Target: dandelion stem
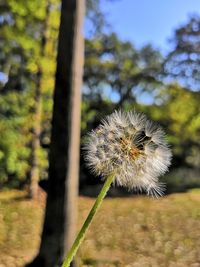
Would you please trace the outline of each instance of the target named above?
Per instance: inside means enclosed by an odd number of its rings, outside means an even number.
[[[73,244],[64,261],[62,265],[62,267],[69,267],[71,262],[84,238],[87,230],[93,218],[101,204],[103,200],[106,195],[107,191],[108,191],[113,180],[115,175],[112,172],[107,178],[96,200],[90,212],[76,238]]]

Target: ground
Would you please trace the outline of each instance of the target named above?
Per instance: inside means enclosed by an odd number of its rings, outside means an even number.
[[[186,193],[174,194],[158,199],[151,199],[147,197],[107,198],[102,205],[89,230],[79,252],[79,266],[84,267],[156,267],[200,267],[200,190],[193,190]],[[0,267],[21,267],[32,259],[37,252],[38,247],[40,240],[40,234],[44,208],[44,201],[35,202],[26,198],[26,192],[20,191],[11,190],[0,192]],[[79,229],[94,202],[93,198],[79,197]]]

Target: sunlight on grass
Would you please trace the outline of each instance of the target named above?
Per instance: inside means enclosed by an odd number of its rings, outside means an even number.
[[[93,222],[79,251],[79,266],[84,267],[94,266],[99,267],[110,267],[114,266],[123,267],[163,267],[200,267],[200,190],[192,190],[187,193],[175,194],[156,200],[145,197],[138,197],[106,199]],[[44,205],[25,199],[25,192],[12,191],[0,193],[0,266],[5,267],[23,266],[23,263],[28,261],[36,254],[40,239],[39,233],[41,229],[41,224]],[[79,229],[95,199],[80,197],[79,206]]]

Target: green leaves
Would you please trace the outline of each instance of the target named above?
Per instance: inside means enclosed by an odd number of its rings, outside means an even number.
[[[52,105],[52,94],[54,83],[54,77],[56,60],[56,49],[59,19],[60,12],[58,0],[39,0],[33,1],[17,0],[12,0],[7,3],[6,11],[0,10],[2,16],[7,15],[8,19],[1,25],[0,30],[1,39],[0,42],[0,59],[1,71],[9,76],[6,84],[1,83],[0,91],[1,95],[0,102],[0,152],[1,150],[0,161],[1,165],[0,172],[0,178],[2,183],[11,179],[17,181],[24,180],[28,180],[28,174],[30,169],[31,155],[31,141],[33,137],[33,131],[35,118],[36,94],[38,87],[38,72],[40,68],[42,74],[40,82],[41,90],[41,99],[43,111],[41,129],[42,127],[41,142],[44,140],[49,140],[49,136]],[[47,152],[40,147],[37,155],[41,173],[41,177],[45,176],[47,165]],[[46,46],[44,42],[44,35],[46,39]],[[46,15],[50,12],[49,16]]]
[[[20,180],[24,180],[27,178],[26,175],[29,167],[28,162],[30,151],[28,145],[30,141],[29,126],[30,127],[29,119],[29,115],[25,105],[22,105],[22,103],[27,101],[28,95],[11,92],[5,95],[1,96],[0,101],[0,159],[0,184],[7,182],[14,178]]]
[[[200,128],[200,96],[197,92],[193,92],[183,88],[176,84],[164,87],[160,95],[162,99],[162,106],[157,106],[149,107],[148,111],[154,119],[160,121],[168,130],[168,137],[173,149],[175,161],[179,160],[175,163],[179,166],[183,164],[192,167],[197,167],[200,163],[200,156],[198,147],[200,144],[199,136]]]

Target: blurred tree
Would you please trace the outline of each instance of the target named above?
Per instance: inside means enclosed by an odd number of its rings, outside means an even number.
[[[27,58],[17,40],[17,32],[14,21],[17,11],[13,14],[11,11],[13,7],[13,2],[10,6],[6,1],[1,3],[0,8],[1,13],[0,28],[1,37],[0,40],[0,53],[1,73],[7,74],[7,78],[4,83],[1,81],[1,108],[0,112],[1,118],[0,125],[7,132],[1,132],[2,137],[0,143],[2,159],[1,163],[1,183],[10,181],[12,184],[15,177],[15,184],[25,177],[28,170],[28,159],[30,155],[30,150],[27,146],[30,141],[30,135],[29,131],[31,124],[27,121],[30,120],[29,112],[33,101],[28,102],[28,98],[32,95],[27,91],[23,91],[27,84],[27,80],[25,77],[29,76],[29,72],[26,70],[25,65]],[[14,29],[16,30],[16,39],[14,39]],[[13,30],[11,30],[11,25],[13,25]],[[23,108],[20,106],[24,103]]]
[[[160,123],[163,127],[167,129],[168,137],[173,150],[173,159],[174,163],[173,166],[174,168],[183,166],[191,168],[199,168],[200,164],[200,154],[199,150],[200,142],[199,138],[200,128],[200,96],[198,92],[193,92],[181,87],[177,84],[172,84],[167,86],[163,87],[163,89],[157,97],[157,105],[151,106],[144,108],[147,113],[151,114],[152,118]]]
[[[86,60],[85,65],[84,79],[85,85],[84,96],[94,100],[97,99],[101,102],[103,98],[109,97],[117,103],[116,107],[121,107],[127,102],[135,102],[137,93],[140,93],[144,91],[152,91],[162,83],[158,80],[158,75],[160,71],[162,60],[160,53],[148,45],[137,51],[130,42],[123,42],[118,38],[116,34],[113,33],[108,35],[104,35],[100,38],[90,39],[86,40],[86,47],[85,56]]]
[[[46,0],[45,15],[44,19],[41,26],[41,31],[40,35],[41,39],[40,44],[40,49],[39,53],[40,57],[36,63],[37,67],[36,79],[35,81],[34,104],[33,112],[34,114],[34,122],[32,130],[33,136],[32,135],[31,146],[31,158],[30,162],[31,166],[30,171],[30,197],[33,198],[37,198],[38,194],[38,190],[40,177],[39,160],[39,156],[38,155],[40,148],[41,123],[42,109],[42,78],[43,72],[42,59],[45,58],[45,51],[47,39],[47,32],[49,24],[50,10],[50,1]]]
[[[23,107],[26,111],[27,118],[29,123],[23,126],[29,134],[23,135],[14,127],[12,128],[13,134],[17,136],[20,143],[24,145],[29,153],[26,153],[26,159],[21,154],[25,147],[18,148],[15,152],[20,166],[20,157],[27,161],[26,169],[22,172],[26,181],[29,176],[30,184],[30,195],[35,196],[37,191],[37,182],[39,178],[43,179],[47,179],[47,166],[48,168],[47,154],[49,147],[51,124],[52,98],[52,90],[54,82],[56,50],[60,10],[60,0],[37,0],[33,3],[22,0],[13,0],[11,1],[0,1],[0,43],[0,88],[1,100],[6,102],[7,95],[11,90],[16,97],[20,97],[22,91],[29,96],[29,100],[23,102]],[[87,18],[90,20],[94,34],[99,33],[105,23],[105,18],[100,9],[100,0],[87,0]],[[9,182],[11,177],[17,182],[19,179],[18,173],[6,173],[7,157],[4,156],[4,161],[1,163],[6,165],[2,167],[1,184],[3,185],[6,180]],[[14,153],[15,147],[12,143],[7,141],[7,148]],[[9,116],[9,125],[14,121],[14,117]],[[4,145],[2,145],[2,155],[8,152],[3,151]],[[13,101],[13,106],[18,103]],[[4,120],[8,119],[3,115]],[[20,116],[20,110],[17,114]]]
[[[175,30],[174,36],[172,40],[175,46],[173,50],[167,57],[164,66],[164,71],[172,80],[174,76],[178,80],[180,84],[194,91],[199,91],[200,89],[200,29],[200,15],[193,15],[186,24],[182,26]]]
[[[176,165],[180,166],[182,165],[192,167],[196,167],[200,166],[199,142],[200,122],[199,111],[200,93],[199,95],[200,87],[200,42],[199,44],[200,36],[200,19],[199,15],[194,15],[190,17],[189,21],[182,26],[175,30],[174,36],[172,40],[174,44],[174,49],[167,57],[164,64],[164,70],[167,75],[167,79],[173,80],[175,78],[185,89],[178,86],[169,86],[165,92],[165,96],[167,100],[163,108],[165,109],[168,115],[170,122],[168,127],[171,131],[170,139],[174,147],[174,152],[176,161]],[[194,92],[187,92],[186,89],[192,90]]]
[[[39,178],[39,168],[41,177],[45,175],[44,169],[47,168],[47,153],[40,147],[40,143],[47,139],[49,135],[49,128],[46,135],[46,129],[51,117],[51,101],[55,67],[55,52],[59,15],[59,5],[57,0],[48,0],[36,1],[33,3],[21,0],[22,1],[11,1],[0,4],[0,22],[1,26],[0,30],[1,34],[0,45],[0,58],[1,72],[7,76],[7,82],[1,82],[1,93],[3,100],[10,91],[14,91],[12,95],[17,95],[28,94],[30,99],[23,103],[23,108],[26,109],[26,113],[29,118],[29,122],[24,126],[30,134],[25,136],[13,130],[13,134],[17,135],[19,140],[24,138],[23,144],[30,149],[26,159],[29,166],[23,174],[26,180],[28,172],[30,175],[30,191],[32,196],[36,196],[37,188],[37,182]],[[23,147],[15,152],[19,159]],[[41,119],[45,122],[40,131]],[[15,121],[9,116],[10,124]],[[41,109],[45,111],[42,116]],[[14,105],[18,103],[13,102]],[[6,144],[9,146],[9,142]]]
[[[29,168],[28,160],[30,155],[30,149],[27,145],[30,141],[31,138],[29,129],[30,125],[30,115],[24,103],[28,102],[31,96],[26,92],[17,93],[10,91],[0,97],[0,167],[0,188],[4,185],[17,186],[24,183],[27,172]]]
[[[81,82],[83,66],[83,38],[81,33],[84,11],[84,0],[63,0],[61,8],[61,17],[58,46],[57,66],[55,87],[51,142],[50,146],[48,192],[45,218],[41,245],[39,254],[33,262],[27,266],[48,267],[60,266],[64,256],[73,243],[75,233],[76,223],[78,185],[79,161],[80,118],[81,86]]]
[[[102,118],[108,114],[113,112],[114,109],[121,108],[127,109],[137,105],[137,99],[140,94],[145,93],[152,95],[162,86],[162,82],[159,78],[162,62],[162,55],[150,45],[146,45],[140,49],[136,49],[130,42],[124,42],[119,39],[115,33],[107,34],[102,34],[91,39],[86,39],[85,48],[84,84],[83,92],[82,115],[82,136],[84,136],[88,130],[96,127]],[[99,183],[85,167],[83,157],[81,157],[81,172],[80,189],[83,189],[85,185]]]
[[[89,24],[90,26],[88,33],[90,36],[98,36],[102,34],[104,30],[104,26],[105,28],[107,24],[105,16],[102,11],[100,7],[100,0],[87,0],[86,3],[86,20],[90,22]]]

